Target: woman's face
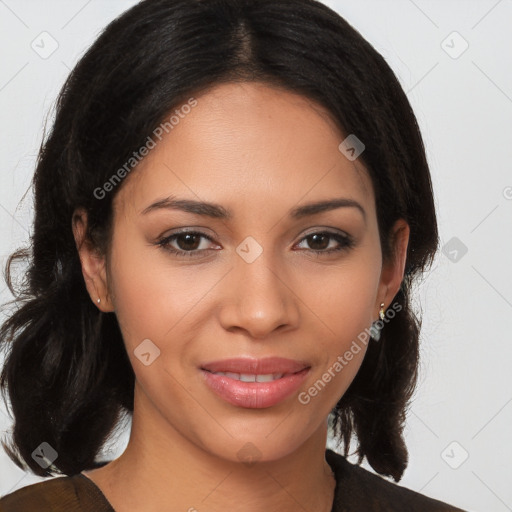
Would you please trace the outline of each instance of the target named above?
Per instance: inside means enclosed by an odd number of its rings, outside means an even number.
[[[134,420],[145,426],[145,433],[176,436],[210,453],[235,461],[245,458],[275,459],[286,455],[310,439],[324,434],[327,416],[353,380],[364,358],[368,337],[364,332],[377,317],[381,301],[389,307],[403,276],[403,260],[383,267],[372,184],[362,164],[348,159],[337,149],[344,137],[322,109],[300,96],[257,83],[223,84],[196,98],[197,104],[166,134],[126,179],[114,200],[114,227],[108,275],[101,271],[92,289],[102,297],[102,310],[115,311],[136,377]],[[340,201],[335,207],[305,207],[328,201]],[[110,300],[105,298],[101,276],[108,281]]]

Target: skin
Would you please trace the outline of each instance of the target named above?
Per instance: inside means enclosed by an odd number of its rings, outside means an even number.
[[[403,219],[394,224],[394,259],[383,263],[372,183],[361,162],[348,160],[337,148],[344,136],[325,110],[302,96],[258,83],[221,84],[197,97],[198,105],[168,133],[125,180],[114,198],[114,230],[110,254],[101,257],[89,243],[82,243],[87,217],[83,210],[76,209],[73,226],[86,286],[94,303],[104,312],[115,312],[136,377],[132,426],[129,444],[121,456],[104,467],[83,473],[98,485],[117,512],[174,510],[225,511],[240,503],[247,512],[331,511],[336,481],[325,458],[328,415],[358,373],[367,345],[305,406],[295,394],[274,406],[262,409],[239,408],[222,400],[204,384],[199,366],[207,361],[242,356],[278,356],[307,361],[312,369],[298,392],[307,391],[378,317],[381,302],[390,307],[403,279],[409,227]],[[146,206],[169,196],[217,203],[232,212],[232,219],[217,219],[172,209],[160,209],[141,215]],[[343,207],[292,220],[289,210],[311,202],[341,197],[357,201],[365,211],[365,217],[356,207]],[[158,240],[186,227],[212,238],[176,238],[168,244],[175,249],[203,251],[198,257],[177,257],[156,244]],[[150,339],[160,350],[160,356],[146,367],[133,352],[144,339]],[[256,260],[248,264],[235,250],[250,235],[264,250]],[[353,236],[354,247],[345,247],[333,237],[314,240],[306,236],[326,231]],[[248,465],[237,454],[249,442],[257,449],[259,461]],[[325,254],[326,249],[342,247],[341,251]]]

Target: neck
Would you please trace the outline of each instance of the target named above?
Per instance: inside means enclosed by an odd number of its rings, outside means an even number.
[[[130,439],[127,448],[120,457],[103,467],[87,474],[100,488],[117,512],[136,510],[151,512],[170,510],[194,512],[208,510],[213,512],[231,510],[236,506],[247,512],[293,512],[300,510],[323,512],[331,512],[335,486],[335,480],[330,467],[325,460],[325,451],[327,432],[326,422],[297,449],[278,459],[252,462],[239,460],[235,461],[221,458],[199,447],[170,426],[159,414],[155,416],[138,402],[136,391]]]

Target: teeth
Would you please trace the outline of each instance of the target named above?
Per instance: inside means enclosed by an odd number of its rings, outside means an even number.
[[[268,374],[243,374],[228,372],[213,372],[214,374],[223,376],[244,382],[270,382],[279,379],[283,377],[284,373]]]
[[[269,382],[274,380],[276,378],[271,374],[267,374],[265,375],[256,375],[256,382]]]

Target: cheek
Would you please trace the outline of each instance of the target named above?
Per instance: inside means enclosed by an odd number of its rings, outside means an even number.
[[[123,337],[127,353],[136,376],[137,384],[147,397],[138,404],[143,411],[149,401],[163,412],[170,408],[170,402],[177,411],[187,407],[189,397],[183,386],[186,381],[186,345],[195,331],[194,315],[199,311],[198,305],[213,284],[199,280],[192,275],[192,270],[166,265],[165,255],[162,256],[157,248],[148,250],[146,246],[139,248],[120,241],[114,245],[111,258],[112,264],[112,286],[115,299],[116,315]]]
[[[375,309],[376,294],[378,286],[378,266],[365,264],[364,259],[355,259],[345,262],[342,266],[326,268],[322,275],[317,272],[311,282],[315,282],[315,286],[308,286],[307,303],[310,309],[318,315],[319,325],[327,334],[341,341],[357,335],[371,324]]]
[[[344,393],[356,375],[361,365],[369,342],[368,330],[374,318],[376,295],[379,279],[379,262],[373,254],[366,253],[346,260],[339,266],[326,268],[322,273],[316,272],[314,281],[315,287],[309,286],[307,305],[316,315],[309,315],[312,320],[310,327],[311,331],[316,328],[319,360],[318,373],[312,377],[311,387],[305,391],[312,396],[321,391],[327,401],[333,406]],[[324,385],[328,392],[323,393]]]
[[[120,238],[113,247],[112,256],[112,287],[115,299],[116,314],[127,346],[133,348],[145,338],[152,339],[157,345],[163,344],[163,340],[172,339],[174,334],[191,327],[189,319],[191,310],[195,309],[215,283],[216,277],[205,273],[201,279],[197,279],[198,271],[192,267],[180,266],[167,264],[165,252],[158,248],[149,248],[144,244],[133,244],[123,243]]]

